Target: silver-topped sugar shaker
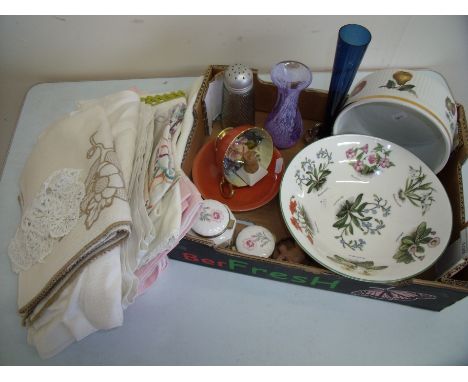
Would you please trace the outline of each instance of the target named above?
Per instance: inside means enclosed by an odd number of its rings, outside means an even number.
[[[232,64],[224,72],[223,98],[222,115],[222,119],[223,127],[235,127],[246,124],[255,125],[254,93],[253,80],[253,71],[243,64]]]

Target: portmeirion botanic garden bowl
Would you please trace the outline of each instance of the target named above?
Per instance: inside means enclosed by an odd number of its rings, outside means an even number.
[[[450,202],[443,186],[429,167],[407,150],[391,142],[363,135],[339,135],[320,140],[306,147],[296,155],[289,165],[284,175],[280,190],[280,205],[285,222],[292,235],[305,252],[328,269],[348,277],[364,281],[390,283],[413,277],[427,269],[437,260],[446,248],[451,234],[452,214]]]
[[[446,164],[452,150],[457,128],[457,111],[455,102],[447,84],[442,76],[436,72],[425,70],[387,69],[374,72],[365,77],[355,86],[346,102],[345,106],[336,118],[333,129],[333,134],[363,134],[389,140],[409,150],[423,161],[437,174]]]

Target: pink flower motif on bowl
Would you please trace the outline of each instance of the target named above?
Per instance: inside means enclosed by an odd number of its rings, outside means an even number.
[[[369,163],[372,164],[376,163],[377,159],[375,155],[374,154],[370,154],[367,159],[368,159]]]
[[[346,157],[349,159],[351,159],[355,157],[356,153],[354,149],[352,148],[351,148],[346,151]]]
[[[372,175],[380,169],[388,168],[396,165],[388,159],[392,150],[385,149],[382,144],[378,143],[373,149],[369,151],[369,145],[367,144],[360,146],[349,148],[345,153],[346,157],[349,161],[349,164],[353,167],[355,171],[363,175]]]

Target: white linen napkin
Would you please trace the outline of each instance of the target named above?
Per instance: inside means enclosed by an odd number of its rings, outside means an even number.
[[[187,102],[186,111],[183,118],[182,125],[176,137],[176,162],[179,168],[181,167],[181,164],[184,159],[186,150],[188,150],[188,143],[192,132],[194,121],[194,106],[202,84],[204,76],[199,76],[194,82],[192,86],[186,93]]]
[[[120,247],[116,247],[105,254],[96,258],[92,263],[85,267],[75,280],[65,287],[62,293],[28,329],[28,342],[36,348],[41,358],[48,358],[52,357],[74,342],[78,341],[99,330],[107,330],[123,325],[123,311],[121,303],[121,284]]]
[[[129,194],[130,204],[133,222],[133,230],[127,241],[123,243],[121,255],[122,273],[122,304],[125,309],[135,300],[129,298],[130,295],[136,295],[136,291],[138,283],[138,279],[135,275],[135,271],[138,267],[136,259],[139,252],[144,251],[147,246],[154,238],[155,234],[145,206],[144,184],[152,147],[153,143],[154,119],[154,109],[151,105],[142,104],[140,108],[140,112],[137,131],[138,131],[135,153],[134,163],[130,181]]]
[[[141,104],[136,153],[130,184],[130,203],[134,225],[134,229],[129,239],[122,248],[122,303],[124,308],[133,303],[138,291],[138,279],[134,274],[140,267],[151,260],[170,245],[179,236],[182,211],[180,205],[180,190],[177,183],[180,176],[180,169],[177,165],[175,154],[176,150],[174,136],[179,134],[185,110],[186,98],[180,97],[153,106],[146,104]]]

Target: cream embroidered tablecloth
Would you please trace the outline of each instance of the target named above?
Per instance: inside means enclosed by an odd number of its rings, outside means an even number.
[[[110,126],[103,109],[99,107],[92,107],[83,111],[79,111],[58,121],[41,135],[26,163],[21,176],[20,185],[23,210],[27,211],[34,207],[31,222],[23,220],[18,230],[20,233],[36,223],[39,230],[44,228],[43,215],[51,216],[53,222],[68,213],[69,205],[66,200],[61,202],[48,202],[49,195],[55,191],[51,186],[45,188],[45,192],[40,193],[45,181],[55,172],[65,170],[79,172],[85,191],[78,206],[78,214],[68,218],[72,227],[65,235],[58,237],[42,232],[30,235],[30,240],[40,241],[30,255],[40,257],[32,260],[30,266],[19,274],[18,304],[20,313],[27,323],[34,321],[45,307],[49,306],[58,296],[63,289],[90,260],[115,246],[128,236],[130,229],[131,217],[125,184],[117,155],[115,151],[114,140]],[[57,194],[62,195],[76,184],[61,180],[57,182]],[[22,256],[20,251],[13,251],[13,255]]]
[[[178,151],[184,153],[186,141],[192,128],[191,108],[187,114],[187,99],[192,106],[201,84],[200,77],[185,97],[184,92],[171,93],[172,100],[153,106],[147,105],[135,89],[114,93],[102,98],[80,101],[76,110],[60,119],[45,130],[38,139],[23,169],[20,180],[21,221],[8,249],[13,270],[19,274],[18,300],[19,310],[25,324],[29,326],[28,341],[35,346],[42,357],[53,356],[74,341],[79,340],[100,329],[110,329],[123,323],[122,309],[132,303],[137,294],[150,286],[167,264],[167,254],[185,234],[189,219],[185,218],[183,234],[181,230],[182,204],[179,182],[182,173]],[[198,209],[200,197],[196,189],[183,196],[192,200],[184,216],[192,216]],[[124,241],[131,233],[132,217],[134,221],[133,234],[128,241]],[[150,265],[136,275],[140,267],[151,261]]]

